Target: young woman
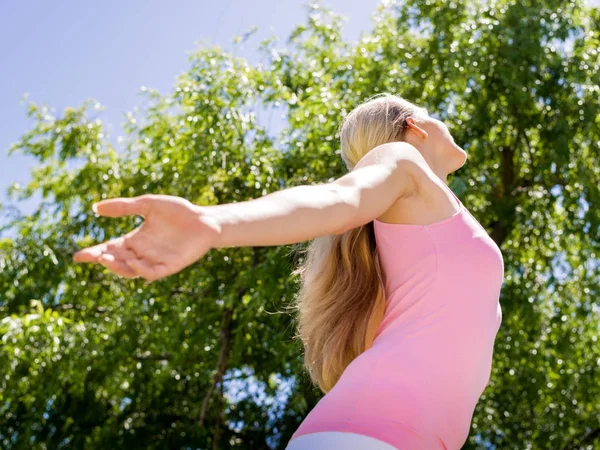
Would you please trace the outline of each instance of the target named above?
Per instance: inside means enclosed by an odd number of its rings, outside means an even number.
[[[299,272],[303,284],[298,295],[299,333],[305,346],[305,363],[312,378],[326,394],[293,435],[287,450],[376,450],[459,449],[466,442],[475,405],[489,380],[494,342],[501,320],[499,295],[504,276],[501,251],[446,185],[447,175],[464,165],[466,154],[454,141],[447,127],[424,110],[398,97],[384,94],[357,107],[345,119],[340,130],[342,157],[350,172],[329,184],[294,187],[247,202],[201,207],[175,196],[145,195],[136,198],[104,200],[94,206],[99,215],[114,217],[136,214],[146,218],[142,225],[125,236],[76,252],[75,261],[100,263],[118,275],[153,280],[176,273],[205,255],[211,248],[277,245],[313,240]]]

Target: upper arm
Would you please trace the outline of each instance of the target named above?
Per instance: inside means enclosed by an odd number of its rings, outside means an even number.
[[[365,224],[377,218],[390,208],[398,199],[413,195],[417,190],[419,177],[424,173],[426,164],[418,150],[409,144],[402,142],[393,142],[376,147],[363,157],[351,172],[336,180],[330,184],[339,194],[350,207],[345,221],[346,225],[342,232]]]

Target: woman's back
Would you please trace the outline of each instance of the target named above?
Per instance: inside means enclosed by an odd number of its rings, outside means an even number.
[[[474,407],[489,379],[494,340],[501,321],[501,312],[498,300],[503,277],[503,263],[500,251],[481,226],[457,199],[460,208],[453,216],[430,225],[389,224],[375,219],[374,228],[379,257],[385,279],[386,310],[372,346],[349,365],[336,385],[320,402],[301,425],[295,436],[318,431],[348,431],[371,436],[401,448],[452,449],[460,448],[466,440]],[[407,442],[415,443],[407,448]]]

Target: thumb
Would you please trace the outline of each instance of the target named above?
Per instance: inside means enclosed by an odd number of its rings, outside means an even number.
[[[137,196],[139,197],[127,198],[117,198],[100,201],[92,205],[92,208],[95,213],[102,216],[111,217],[118,217],[130,215],[136,215],[145,216],[148,211],[149,198],[146,196]]]

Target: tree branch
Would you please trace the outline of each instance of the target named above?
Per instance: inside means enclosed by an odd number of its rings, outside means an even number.
[[[203,426],[206,416],[209,401],[213,394],[217,385],[222,382],[223,376],[228,362],[231,343],[232,322],[233,308],[224,308],[221,322],[220,339],[220,349],[215,373],[213,377],[213,381],[203,400],[199,420],[199,425]],[[240,290],[245,292],[245,287]]]
[[[232,333],[234,326],[232,318],[234,311],[234,307],[226,307],[223,311],[223,316],[221,321],[220,338],[220,349],[213,381],[206,394],[202,402],[199,421],[199,425],[203,426],[205,421],[209,402],[218,385],[219,387],[219,396],[217,400],[217,420],[213,435],[213,450],[217,448],[220,435],[222,421],[223,391],[223,378],[228,365],[232,344]],[[252,248],[252,268],[258,264],[259,258],[257,248]],[[238,289],[237,296],[240,300],[245,295],[248,290],[247,286],[243,286]]]
[[[224,383],[220,382],[220,390],[219,395],[217,401],[217,420],[216,422],[212,440],[212,450],[219,450],[219,440],[221,433],[221,428],[223,420],[223,413],[222,408],[224,391],[223,393],[223,384]]]
[[[508,224],[512,223],[516,212],[514,199],[511,195],[514,190],[518,187],[516,181],[515,160],[515,156],[522,134],[522,130],[518,128],[513,146],[505,146],[501,147],[501,166],[502,174],[501,172],[500,207],[499,212],[501,216],[492,226],[491,237],[496,243],[500,247],[507,237],[510,231]]]

